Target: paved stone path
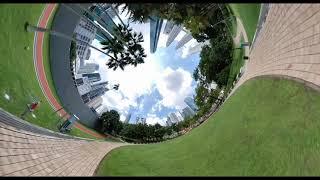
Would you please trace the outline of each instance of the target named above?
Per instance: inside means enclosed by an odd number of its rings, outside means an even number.
[[[253,48],[249,55],[250,59],[247,65],[247,69],[236,85],[235,89],[247,80],[258,76],[267,75],[284,75],[301,79],[314,84],[320,87],[320,4],[271,4],[266,20]],[[48,176],[91,176],[102,158],[113,148],[127,144],[96,141],[92,141],[78,138],[63,137],[29,127],[30,125],[22,125],[20,121],[11,115],[0,115],[0,176],[10,175],[31,176],[37,176],[41,175]]]
[[[270,4],[270,8],[264,24],[249,55],[249,60],[244,74],[240,79],[233,90],[232,93],[242,84],[246,81],[257,76],[270,75],[279,75],[292,77],[300,79],[320,87],[320,4]]]
[[[4,111],[0,110],[0,176],[92,176],[98,165],[104,156],[111,150],[120,146],[129,145],[125,143],[120,143],[90,140],[83,138],[76,138],[47,130],[30,124]]]

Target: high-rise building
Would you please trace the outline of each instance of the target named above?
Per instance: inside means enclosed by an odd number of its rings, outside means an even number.
[[[146,118],[137,116],[136,119],[136,124],[141,123],[141,124],[145,124],[146,122]]]
[[[103,113],[108,111],[109,110],[108,107],[104,106],[101,106],[96,109],[96,110],[99,115],[102,115]]]
[[[102,97],[97,97],[91,100],[91,101],[87,103],[88,106],[94,109],[97,109],[100,105],[101,107],[101,105],[103,101]]]
[[[186,107],[182,110],[182,115],[184,119],[185,119],[194,115],[196,113],[188,106]]]
[[[174,23],[170,21],[167,21],[165,26],[163,34],[164,33],[165,34],[169,34],[173,28],[174,27]]]
[[[80,18],[79,22],[74,31],[75,37],[75,38],[80,40],[84,42],[81,42],[77,41],[76,44],[76,53],[80,60],[80,66],[83,66],[85,58],[86,59],[91,54],[89,48],[88,44],[86,43],[91,44],[95,36],[97,30],[95,26],[90,22],[89,21],[84,19],[85,18]]]
[[[179,121],[179,119],[176,114],[172,112],[172,113],[169,114],[170,119],[172,123],[178,123]]]
[[[172,122],[169,116],[168,116],[166,121],[166,125],[169,126],[173,125],[172,124]]]
[[[114,32],[114,29],[118,27],[117,26],[113,20],[113,18],[116,14],[118,12],[114,12],[114,9],[110,7],[112,6],[109,4],[103,4],[105,5],[100,4],[96,4],[89,9],[98,17],[91,17],[90,15],[91,20],[95,20],[97,23],[111,34],[115,33]],[[101,18],[98,18],[99,16]]]
[[[104,87],[100,87],[100,88],[93,90],[92,89],[89,93],[90,100],[94,99],[95,97],[102,96],[107,90],[108,92],[108,89]]]
[[[87,77],[88,79],[91,83],[96,82],[101,80],[100,74],[98,73],[91,73],[89,74],[85,73],[87,74],[82,74],[82,77]]]
[[[210,44],[209,41],[205,41],[204,43],[198,43],[198,44],[194,46],[189,49],[187,57],[188,56],[189,56],[193,54],[197,53],[201,51],[203,46],[206,45]]]
[[[96,39],[100,42],[108,41],[112,39],[111,35],[108,33],[107,32],[103,32],[99,29],[97,29],[97,32],[95,38]]]
[[[178,49],[185,45],[187,43],[193,38],[191,34],[190,33],[186,33],[178,43],[176,47],[176,49]]]
[[[99,65],[94,63],[87,63],[84,65],[79,67],[78,71],[76,72],[79,74],[87,73],[91,73],[98,70],[99,69]]]
[[[188,106],[194,111],[197,111],[198,109],[198,108],[195,103],[193,98],[191,97],[186,97],[184,100],[184,101],[187,105]]]
[[[90,92],[92,88],[91,87],[90,82],[87,77],[83,77],[83,78],[76,79],[76,82],[80,82],[79,83],[77,86],[78,91],[81,96]]]
[[[153,16],[151,17],[150,18],[150,52],[153,53],[156,51],[159,38],[163,21],[163,20],[157,17]]]
[[[130,119],[131,119],[131,115],[133,114],[129,113],[128,113],[124,122],[125,123],[129,123]]]
[[[102,82],[91,85],[92,89],[93,90],[94,90],[104,87],[108,84],[108,81],[104,81],[106,82]]]
[[[174,40],[180,32],[182,29],[183,28],[179,25],[174,25],[174,26],[172,30],[169,34],[166,44],[166,47],[168,47]]]

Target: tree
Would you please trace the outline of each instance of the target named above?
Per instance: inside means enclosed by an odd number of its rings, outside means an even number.
[[[124,71],[124,67],[130,64],[135,66],[136,68],[137,64],[144,63],[144,59],[146,55],[143,48],[140,43],[144,41],[141,33],[137,34],[136,32],[132,32],[132,28],[129,28],[129,25],[124,25],[123,27],[120,23],[118,26],[120,28],[115,28],[115,33],[118,36],[114,36],[111,40],[105,41],[100,44],[104,45],[103,50],[107,50],[107,53],[112,55],[111,56],[106,64],[109,68],[113,68],[113,70],[116,70],[119,66]],[[116,37],[120,37],[120,39],[118,38]]]
[[[199,84],[196,88],[195,90],[196,94],[195,99],[195,103],[198,107],[202,107],[206,102],[206,100],[209,94],[209,90],[203,85],[205,84]]]
[[[111,111],[104,112],[101,116],[100,118],[102,119],[102,131],[105,132],[112,134],[119,134],[122,129],[122,124],[120,120],[120,116],[118,112],[114,110],[109,110]]]

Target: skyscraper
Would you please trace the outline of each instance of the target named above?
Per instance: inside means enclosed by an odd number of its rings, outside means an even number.
[[[92,109],[96,109],[102,104],[103,100],[102,97],[97,97],[91,100],[91,101],[87,103],[88,106],[94,108]]]
[[[87,77],[88,79],[91,83],[96,82],[101,80],[100,74],[98,73],[91,73],[89,74],[85,73],[87,74],[82,74],[82,77]]]
[[[189,33],[187,33],[187,35],[186,33],[178,43],[176,47],[176,49],[178,49],[182,47],[183,46],[193,38],[191,34]]]
[[[166,47],[168,47],[174,40],[180,32],[182,28],[181,26],[175,25],[174,26],[172,30],[169,34],[166,44]]]
[[[187,106],[188,107],[185,107],[182,111],[183,118],[185,119],[194,115],[195,113],[191,108]]]
[[[94,63],[87,63],[84,65],[79,67],[78,71],[76,72],[79,74],[87,73],[91,73],[98,70],[99,69],[99,65]]]
[[[114,30],[117,26],[110,15],[110,14],[114,13],[114,14],[118,12],[113,12],[114,11],[111,7],[111,5],[109,4],[104,5],[106,6],[102,6],[99,4],[95,4],[97,5],[92,6],[92,8],[90,8],[91,11],[100,18],[95,17],[91,17],[89,14],[89,19],[90,17],[92,21],[93,20],[97,21],[99,25],[109,32],[111,34],[115,33],[114,32]],[[111,12],[109,11],[113,11]]]
[[[125,123],[129,123],[130,119],[132,114],[130,113],[128,113],[124,122]]]
[[[163,21],[163,20],[157,17],[153,16],[151,17],[150,18],[150,52],[153,53],[156,51],[159,38]]]
[[[172,122],[169,116],[168,116],[166,121],[166,125],[169,126],[173,125],[172,124]]]
[[[108,107],[104,106],[101,106],[96,109],[96,110],[99,115],[103,115],[101,114],[109,110]]]
[[[90,83],[87,77],[82,77],[84,78],[80,78],[75,81],[81,82],[77,85],[77,87],[78,91],[81,96],[90,92],[92,88],[91,87]]]
[[[80,20],[74,31],[76,39],[78,39],[85,42],[81,42],[77,41],[76,44],[76,53],[80,60],[80,66],[83,66],[84,62],[84,59],[89,55],[90,57],[89,46],[85,43],[91,44],[95,36],[97,30],[95,26],[93,25],[88,21],[83,18],[80,18]]]
[[[164,33],[165,34],[169,34],[173,28],[174,27],[174,23],[170,21],[167,21],[165,26],[163,34]]]
[[[104,81],[106,82],[102,82],[95,84],[91,85],[92,89],[93,90],[94,90],[104,87],[108,84],[108,81]]]
[[[179,121],[179,119],[176,114],[172,112],[172,113],[169,114],[170,119],[172,123],[178,123]]]
[[[108,89],[104,87],[100,87],[100,88],[93,90],[92,89],[89,93],[90,100],[95,99],[93,98],[103,95],[107,90],[108,92]]]
[[[197,53],[201,51],[203,46],[206,45],[210,44],[209,43],[209,41],[205,41],[204,43],[199,43],[193,47],[190,48],[188,52],[188,55],[186,56],[189,56],[193,54]]]
[[[187,105],[188,106],[194,111],[196,112],[198,108],[197,107],[195,104],[194,99],[191,97],[186,97],[184,100],[184,101]]]

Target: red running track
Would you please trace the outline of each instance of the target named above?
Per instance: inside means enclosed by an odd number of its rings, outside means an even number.
[[[59,114],[61,116],[66,115],[65,118],[67,118],[71,116],[63,109],[61,109],[61,106],[58,102],[53,95],[46,78],[43,62],[43,45],[44,33],[42,32],[35,32],[34,41],[34,62],[36,74],[39,84],[47,100],[52,107],[55,111],[59,109],[60,109]],[[39,28],[40,27],[46,28],[48,22],[57,4],[47,4],[41,15],[38,24]],[[75,127],[84,132],[98,138],[104,138],[107,137],[103,135],[95,132],[76,122]]]

